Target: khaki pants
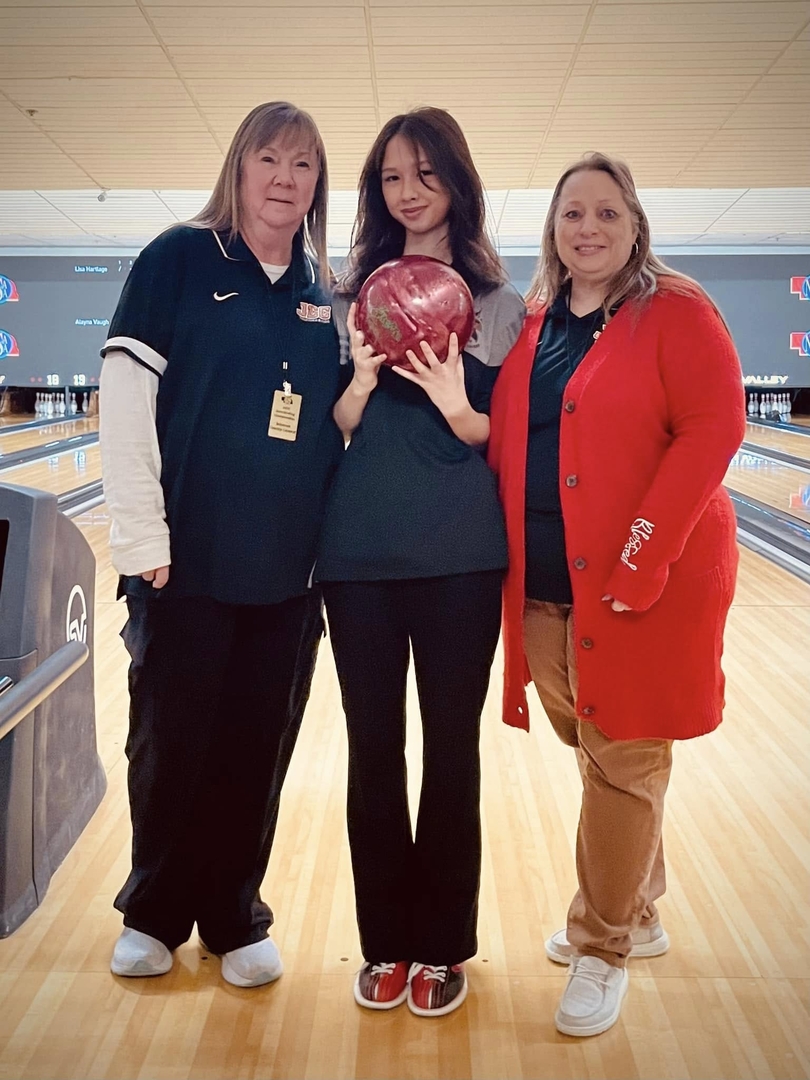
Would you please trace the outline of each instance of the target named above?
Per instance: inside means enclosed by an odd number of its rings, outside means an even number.
[[[661,833],[665,795],[671,770],[672,741],[651,739],[622,741],[608,739],[593,723],[580,720],[575,711],[577,677],[571,606],[527,599],[524,614],[525,651],[531,674],[544,708],[560,740],[576,749],[583,786],[583,797],[577,837],[576,860],[579,888],[568,911],[567,938],[580,954],[596,956],[614,966],[624,966],[631,947],[631,932],[641,926],[652,926],[660,920],[654,901],[665,893],[666,883]]]

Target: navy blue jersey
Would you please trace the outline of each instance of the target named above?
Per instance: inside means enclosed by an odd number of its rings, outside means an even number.
[[[330,302],[297,235],[291,265],[274,285],[243,240],[192,226],[177,226],[160,235],[142,251],[126,281],[103,352],[119,349],[158,375],[157,424],[172,564],[167,594],[209,596],[228,603],[271,604],[307,591],[329,481],[342,453],[342,439],[331,415],[340,384],[338,337],[331,318]],[[296,441],[286,441],[267,436],[273,396],[286,380],[303,399]],[[131,579],[130,589],[140,589],[140,579]]]

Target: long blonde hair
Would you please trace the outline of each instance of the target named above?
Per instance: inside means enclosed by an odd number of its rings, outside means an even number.
[[[602,171],[611,177],[618,186],[637,230],[637,237],[628,262],[612,277],[603,305],[606,321],[610,318],[611,309],[620,301],[633,301],[639,306],[663,289],[684,295],[702,295],[717,309],[714,303],[699,283],[687,275],[674,271],[651,251],[651,231],[647,216],[639,200],[630,168],[620,159],[596,152],[585,155],[565,171],[557,182],[545,221],[540,254],[533,279],[526,295],[527,305],[552,304],[571,275],[558,254],[555,236],[555,223],[563,186],[572,175],[585,170]]]
[[[317,262],[322,284],[329,286],[330,272],[327,254],[328,175],[325,148],[319,130],[310,114],[287,102],[269,102],[255,107],[243,120],[232,140],[212,194],[204,208],[190,221],[191,225],[222,231],[228,230],[232,239],[241,229],[244,214],[240,194],[243,165],[247,155],[268,145],[280,134],[300,137],[312,144],[317,156],[319,174],[312,205],[299,229],[307,252]]]

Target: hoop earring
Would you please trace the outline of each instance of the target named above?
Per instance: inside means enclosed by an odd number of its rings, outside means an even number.
[[[639,246],[637,242],[634,242],[633,246],[631,250],[631,257],[636,257],[639,253]]]

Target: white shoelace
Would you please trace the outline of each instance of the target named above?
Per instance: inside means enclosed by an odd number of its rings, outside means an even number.
[[[448,966],[437,966],[431,965],[413,964],[410,973],[411,978],[422,970],[424,973],[423,977],[427,980],[437,981],[443,983],[447,980]]]
[[[602,972],[595,970],[589,966],[583,967],[581,961],[588,958],[582,957],[577,957],[574,962],[570,964],[569,971],[569,980],[576,977],[584,979],[592,983],[602,990],[606,990],[609,985],[609,976],[611,975],[612,969]]]
[[[371,974],[386,975],[391,975],[394,973],[396,966],[395,962],[388,963],[374,964],[371,969]]]

